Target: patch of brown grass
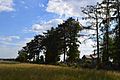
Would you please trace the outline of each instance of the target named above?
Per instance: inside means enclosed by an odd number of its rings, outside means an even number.
[[[25,64],[27,63],[22,64],[18,63],[20,64],[0,64],[0,80],[120,80],[120,74],[119,72],[109,71],[102,71],[102,70],[100,71],[88,69],[77,68],[63,67],[59,66],[47,65],[31,64]]]

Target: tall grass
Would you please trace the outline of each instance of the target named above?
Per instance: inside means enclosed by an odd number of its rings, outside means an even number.
[[[58,66],[46,65],[28,64],[2,64],[4,63],[0,64],[0,80],[120,80],[120,74],[119,72],[105,71],[100,71],[87,69],[77,68],[62,67]]]

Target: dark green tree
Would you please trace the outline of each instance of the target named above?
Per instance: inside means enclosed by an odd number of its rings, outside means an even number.
[[[27,62],[28,56],[28,54],[22,49],[23,50],[18,51],[19,56],[15,59],[18,61],[23,62]]]
[[[41,54],[39,62],[42,63],[44,63],[45,62],[43,54],[42,56]]]
[[[47,33],[43,33],[45,34],[44,44],[45,50],[45,54],[44,52],[45,56],[45,63],[49,64],[47,63],[53,63],[53,64],[60,60],[60,58],[59,60],[60,56],[61,52],[60,53],[61,50],[59,46],[60,46],[60,38],[58,33],[57,28],[55,30],[52,26],[51,30],[48,30]]]
[[[95,23],[96,25],[96,31],[97,43],[97,47],[98,61],[99,59],[100,54],[99,52],[99,48],[103,49],[104,50],[100,51],[102,54],[102,59],[103,61],[101,62],[106,62],[104,63],[108,62],[111,54],[110,47],[111,49],[111,40],[110,36],[115,33],[114,30],[111,30],[111,27],[113,27],[112,22],[115,21],[116,17],[115,18],[112,14],[116,11],[113,10],[117,10],[117,14],[118,13],[119,13],[118,9],[119,11],[118,7],[117,9],[118,5],[117,6],[115,5],[119,3],[118,2],[117,0],[103,0],[102,3],[97,3],[94,7],[92,4],[92,6],[90,5],[89,7],[89,5],[85,8],[83,8],[83,13],[84,13],[88,16],[84,18],[87,19],[88,19],[92,21],[91,18],[92,20],[93,18],[93,22],[91,22],[91,24],[93,24],[94,21],[94,25]],[[99,45],[99,41],[103,43],[102,46]],[[93,25],[92,25],[91,26],[89,29],[92,29],[90,28],[95,26]]]
[[[60,28],[62,36],[61,39],[62,37],[62,45],[63,43],[62,47],[63,46],[64,60],[65,62],[65,55],[67,55],[67,61],[70,62],[75,62],[75,60],[79,58],[79,55],[80,51],[78,50],[79,44],[80,43],[78,39],[79,35],[78,34],[82,28],[79,23],[79,22],[72,18],[67,19],[66,22],[65,20],[63,24],[62,22],[62,24],[58,26]]]
[[[114,60],[113,58],[114,63],[119,64],[120,67],[120,1],[118,0],[112,0],[114,1],[114,5],[113,6],[115,10],[113,16],[115,16],[114,22],[115,20],[117,24],[115,27],[114,31],[115,35],[115,40],[114,38],[115,42],[114,44],[115,46],[114,50],[115,48]]]
[[[81,29],[81,26],[80,26],[78,21],[74,21],[76,20],[72,18],[67,19],[64,23],[63,23],[59,25],[57,26],[59,27],[53,28],[53,27],[49,30],[46,31],[48,32],[44,32],[43,35],[36,35],[33,40],[32,40],[28,43],[27,43],[25,47],[23,47],[24,50],[27,54],[27,58],[30,62],[33,59],[34,62],[39,62],[41,60],[40,56],[40,52],[44,52],[43,53],[45,56],[45,63],[48,64],[53,64],[57,63],[60,59],[60,55],[64,53],[64,55],[67,55],[68,57],[67,61],[69,62],[73,62],[77,59],[79,58],[79,51],[78,49],[80,41],[79,43],[78,38],[78,34]]]

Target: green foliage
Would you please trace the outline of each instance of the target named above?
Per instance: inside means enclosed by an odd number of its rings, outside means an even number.
[[[79,58],[79,54],[78,47],[79,47],[78,34],[81,29],[81,26],[80,26],[78,21],[74,21],[76,20],[72,18],[67,19],[64,23],[63,23],[59,25],[57,26],[59,27],[53,28],[53,27],[45,33],[42,34],[44,35],[36,35],[33,40],[32,40],[28,43],[27,43],[25,47],[23,47],[24,52],[26,52],[26,55],[29,55],[24,57],[26,57],[30,62],[32,58],[34,62],[38,62],[40,61],[39,56],[40,52],[44,52],[43,53],[45,56],[45,63],[48,64],[53,64],[57,63],[60,59],[60,55],[64,53],[68,53],[66,55],[68,56],[68,60],[66,61],[70,62],[74,62],[74,61]],[[22,53],[21,53],[21,54],[25,55]],[[20,53],[19,56],[21,56]]]
[[[40,57],[40,63],[44,63],[44,56],[42,54]]]
[[[78,34],[82,28],[80,27],[82,26],[80,26],[78,21],[75,21],[75,19],[71,18],[68,19],[62,24],[58,26],[62,29],[60,30],[63,31],[62,34],[63,40],[63,44],[62,42],[63,46],[63,49],[64,55],[68,55],[66,56],[68,57],[66,61],[69,62],[75,62],[75,60],[79,58],[79,55],[80,51],[78,50],[79,44],[78,37],[79,35]]]
[[[18,61],[23,62],[27,62],[27,57],[28,57],[27,53],[21,50],[21,51],[18,52],[19,56],[15,59]]]
[[[48,30],[47,33],[43,33],[45,34],[45,40],[44,38],[45,43],[44,41],[45,53],[44,52],[45,55],[45,62],[48,63],[56,63],[59,59],[59,55],[61,54],[60,51],[61,51],[60,46],[60,39],[57,29],[51,28],[51,30]]]
[[[103,49],[102,54],[102,59],[104,63],[109,62],[109,59],[113,59],[113,63],[116,64],[120,64],[120,53],[119,55],[120,51],[120,33],[119,35],[120,31],[120,19],[119,15],[120,17],[119,13],[120,15],[119,9],[120,11],[119,6],[119,2],[120,4],[119,0],[109,0],[109,2],[104,1],[100,4],[107,4],[107,10],[109,14],[106,14],[106,16],[109,16],[109,19],[106,18],[106,22],[102,24],[107,25],[109,26],[107,27],[108,26],[101,27],[103,28],[102,33],[103,31],[103,44],[102,49],[103,47],[102,51]],[[116,23],[117,23],[117,24],[113,26],[113,24]],[[113,12],[112,9],[115,9]],[[105,29],[109,28],[108,29],[108,30]],[[110,14],[113,13],[115,14]],[[116,17],[111,17],[114,16]],[[115,22],[113,23],[111,22]]]
[[[102,61],[103,64],[108,63],[112,59],[114,64],[119,65],[120,66],[120,7],[119,6],[120,6],[120,1],[119,0],[103,0],[101,3],[97,3],[96,5],[87,5],[85,8],[84,7],[82,8],[82,12],[87,15],[87,17],[83,18],[85,20],[88,19],[91,24],[91,25],[87,26],[87,28],[84,28],[89,30],[91,30],[91,29],[94,30],[94,25],[97,28],[95,29],[97,33],[96,34],[97,36],[96,37],[97,40],[96,40],[97,41],[97,54],[98,54],[98,58],[99,58],[99,55],[100,55],[100,58]],[[99,54],[99,47],[100,47],[100,52],[101,54]],[[99,42],[101,42],[99,46]],[[99,59],[98,59],[98,63],[99,63]],[[114,25],[115,23],[116,25]],[[100,32],[98,33],[98,32]]]

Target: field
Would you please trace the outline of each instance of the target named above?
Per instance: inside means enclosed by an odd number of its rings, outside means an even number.
[[[27,63],[23,64],[19,63],[15,64],[16,63],[12,64],[0,63],[0,80],[120,80],[120,73],[118,72],[106,71],[98,70],[100,71],[87,69],[78,68],[62,67],[58,66],[46,65],[30,64],[25,64]]]

